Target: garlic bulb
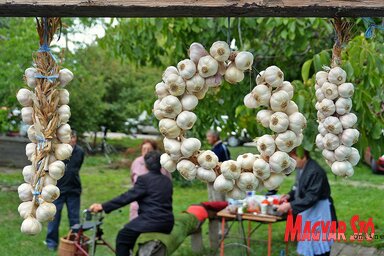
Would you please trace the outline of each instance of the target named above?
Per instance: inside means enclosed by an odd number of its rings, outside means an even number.
[[[257,85],[262,84],[264,84],[265,83],[264,74],[265,71],[261,71],[260,74],[259,72],[255,80]]]
[[[271,109],[274,111],[280,111],[284,112],[287,108],[289,103],[290,103],[290,98],[288,93],[284,91],[277,91],[272,94],[270,100]]]
[[[68,105],[63,105],[59,107],[57,111],[59,115],[60,122],[62,123],[66,123],[68,122],[71,115],[70,108]]]
[[[58,139],[63,143],[69,143],[71,140],[71,127],[67,124],[62,124],[57,130],[56,134]]]
[[[42,226],[40,222],[36,219],[32,217],[27,217],[22,223],[21,228],[21,232],[30,235],[35,235],[41,232],[42,228]]]
[[[168,95],[162,99],[159,105],[159,109],[163,112],[163,116],[169,118],[175,118],[182,110],[182,105],[179,99],[176,97],[172,95]]]
[[[36,148],[37,145],[34,143],[28,143],[25,148],[27,158],[29,159],[27,160],[31,160],[32,159],[32,155],[35,154]]]
[[[339,148],[340,142],[339,137],[337,135],[330,133],[329,133],[325,135],[323,141],[324,148],[330,150],[335,150],[338,146]]]
[[[32,212],[33,206],[34,206],[32,201],[25,201],[27,202],[23,202],[19,205],[18,210],[19,213],[21,218],[25,219],[30,216],[31,212]]]
[[[288,168],[291,162],[290,163],[290,158],[288,154],[284,152],[280,151],[276,151],[270,158],[269,160],[269,164],[272,172],[279,173],[283,171],[284,169]]]
[[[288,104],[288,105],[285,111],[284,111],[288,116],[296,112],[298,112],[298,108],[297,104],[293,101],[290,101]]]
[[[184,139],[181,144],[181,152],[184,157],[189,157],[193,155],[199,151],[201,147],[201,141],[195,138],[186,138],[188,139]]]
[[[49,164],[48,171],[49,169],[49,175],[53,178],[57,180],[61,179],[64,175],[65,170],[65,166],[64,162],[57,160],[59,161],[54,161],[53,163]]]
[[[168,75],[166,80],[165,83],[170,94],[174,96],[179,96],[185,93],[186,85],[183,79],[180,75],[175,74],[171,74],[169,75]]]
[[[318,149],[323,150],[324,148],[323,140],[324,138],[321,134],[317,134],[315,141],[315,143]]]
[[[184,130],[188,130],[192,128],[197,119],[197,117],[195,113],[188,111],[182,111],[177,117],[176,122],[177,126]]]
[[[208,91],[209,87],[205,84],[203,88],[199,91],[194,93],[194,94],[197,98],[198,99],[200,100],[203,99]]]
[[[275,143],[277,147],[280,151],[286,152],[290,152],[296,145],[296,141],[297,139],[296,134],[292,131],[288,130],[284,132],[279,134],[278,134],[275,140]]]
[[[222,83],[223,79],[222,80],[222,75],[218,73],[216,75],[209,77],[205,79],[206,86],[210,88],[215,88],[219,87]]]
[[[354,87],[352,83],[344,83],[338,86],[338,92],[341,97],[345,98],[349,98],[353,96],[354,92]]]
[[[204,87],[205,83],[205,79],[198,74],[195,74],[192,78],[186,81],[186,88],[188,92],[193,93],[201,91]]]
[[[257,139],[257,148],[260,154],[264,155],[265,156],[270,156],[274,153],[276,148],[275,141],[271,135],[264,135]]]
[[[159,82],[161,83],[157,83],[155,87],[155,91],[158,98],[161,99],[169,95],[169,92],[165,83],[163,82]]]
[[[227,179],[231,180],[235,180],[239,178],[241,171],[241,165],[237,162],[233,160],[228,160],[226,161],[225,161],[221,164],[220,169],[223,176]]]
[[[235,64],[238,69],[242,71],[250,70],[252,69],[253,59],[254,59],[252,53],[245,51],[240,51],[236,56],[235,60]]]
[[[36,219],[40,222],[44,222],[51,221],[54,219],[56,212],[56,207],[53,203],[43,202],[43,203],[39,205],[36,211]]]
[[[168,138],[177,138],[180,134],[181,130],[180,129],[177,125],[176,121],[171,119],[166,118],[159,121],[159,127],[160,133],[164,136]]]
[[[334,151],[329,150],[325,149],[323,151],[322,149],[322,154],[325,159],[332,163],[336,161],[336,160],[335,156]]]
[[[56,144],[55,147],[55,156],[57,160],[64,160],[68,159],[72,155],[73,147],[69,144]]]
[[[59,72],[59,77],[60,85],[61,87],[65,87],[68,83],[72,81],[74,77],[73,73],[68,69],[64,68],[66,69],[61,69]]]
[[[255,108],[259,107],[259,106],[256,100],[252,95],[253,94],[249,93],[244,97],[243,103],[244,101],[244,105],[248,108]]]
[[[324,71],[320,71],[318,72],[317,72],[315,77],[317,85],[318,84],[321,88],[322,86],[326,81],[327,83],[328,77],[328,73]]]
[[[337,161],[333,163],[331,169],[334,174],[338,176],[344,177],[348,177],[353,175],[353,168],[351,164],[347,161]]]
[[[29,127],[27,131],[28,138],[31,142],[36,143],[37,143],[36,135],[36,131],[34,127],[34,125],[33,125],[29,126]]]
[[[271,89],[267,86],[263,84],[255,86],[251,93],[251,94],[256,101],[258,106],[268,106],[271,98]]]
[[[60,195],[60,191],[58,187],[54,185],[46,185],[48,186],[44,186],[41,192],[41,198],[45,201],[50,203],[57,199]]]
[[[357,116],[353,113],[349,113],[339,117],[339,119],[341,123],[343,128],[345,129],[352,128],[357,122]]]
[[[57,184],[57,180],[53,178],[49,175],[46,174],[43,179],[43,186],[51,185],[55,185]]]
[[[195,165],[195,164],[188,160],[181,160],[177,165],[177,169],[182,176],[187,180],[194,180],[196,177],[197,173],[197,169]]]
[[[352,108],[352,102],[351,98],[338,98],[335,104],[336,108],[336,112],[340,115],[342,115],[346,114],[350,112]]]
[[[200,166],[206,169],[213,169],[218,163],[218,158],[215,153],[210,150],[207,150],[199,154],[197,160]]]
[[[181,153],[181,142],[175,139],[169,139],[165,137],[163,140],[164,150],[167,154],[172,155],[180,155]]]
[[[256,189],[258,187],[259,183],[259,182],[255,175],[251,172],[245,172],[241,173],[239,178],[236,180],[236,184],[240,190],[245,191],[252,191]]]
[[[299,147],[302,143],[304,137],[303,133],[299,133],[295,135],[297,136],[296,138],[296,142],[294,147]]]
[[[196,178],[198,178],[200,180],[207,182],[214,182],[216,178],[216,173],[211,169],[207,169],[200,167],[198,168],[197,169],[197,173]]]
[[[198,62],[198,71],[200,76],[204,78],[206,78],[212,76],[216,74],[218,70],[218,62],[212,56],[208,55],[207,56],[201,57],[199,61]]]
[[[33,184],[33,180],[35,175],[35,170],[32,165],[28,165],[23,168],[22,174],[24,178],[24,180],[26,183]]]
[[[307,123],[306,119],[302,113],[298,112],[291,114],[288,119],[289,119],[289,129],[296,133],[300,133],[301,130],[305,128]]]
[[[175,171],[176,169],[176,164],[167,153],[165,153],[161,155],[160,159],[160,163],[162,167],[166,170],[171,173]]]
[[[324,127],[323,123],[319,123],[318,128],[318,132],[323,136],[325,136],[328,132],[326,128]]]
[[[278,188],[282,183],[284,181],[285,175],[281,173],[271,173],[270,177],[267,179],[263,181],[263,186],[268,190],[274,190]]]
[[[328,80],[332,83],[337,85],[341,85],[342,84],[346,81],[346,76],[347,76],[346,72],[341,68],[339,67],[335,67],[331,69],[328,74]]]
[[[191,44],[189,49],[188,51],[188,55],[192,61],[194,61],[197,65],[200,59],[201,58],[207,55],[208,55],[208,53],[205,49],[204,46],[199,43],[195,43],[197,42]]]
[[[256,117],[257,122],[261,124],[263,127],[268,128],[269,128],[270,119],[272,114],[273,114],[273,111],[269,110],[259,110]]]
[[[321,89],[317,89],[315,92],[315,95],[318,102],[321,102],[324,98],[325,100],[325,96],[322,90]]]
[[[261,158],[254,160],[253,169],[253,171],[254,175],[262,180],[266,180],[270,175],[271,174],[270,170],[270,166],[268,162]]]
[[[227,82],[231,84],[235,84],[243,80],[244,79],[244,75],[243,71],[239,69],[232,63],[233,64],[230,64],[225,73],[224,77]]]
[[[344,161],[348,159],[352,152],[352,148],[351,147],[343,146],[345,145],[340,145],[339,147],[335,149],[334,153],[335,155],[335,159],[338,161]]]
[[[344,130],[342,134],[341,135],[341,139],[340,139],[342,144],[346,146],[350,147],[354,144],[358,142],[358,139],[360,135],[359,131],[356,129],[349,129],[351,128]]]
[[[322,112],[322,114],[326,117],[330,116],[334,114],[336,110],[336,107],[333,101],[328,99],[323,99],[319,104],[319,108],[318,110]]]
[[[277,87],[281,86],[284,80],[284,73],[276,66],[270,66],[264,71],[263,75],[266,83],[273,87]]]
[[[179,75],[178,70],[177,68],[173,66],[168,66],[170,67],[167,67],[165,71],[163,73],[162,78],[163,82],[167,82],[166,81],[169,75],[173,74],[175,75]]]
[[[18,188],[18,193],[20,200],[24,202],[33,200],[32,199],[33,197],[32,191],[33,193],[33,188],[31,184],[27,183],[22,183]]]
[[[222,41],[218,41],[213,43],[209,51],[211,56],[216,60],[220,62],[222,62],[227,61],[229,57],[231,52],[229,46],[226,42]]]
[[[28,107],[32,106],[33,102],[32,97],[32,92],[29,90],[24,88],[19,90],[16,96],[19,103],[24,107]]]
[[[277,90],[282,90],[287,92],[290,98],[291,100],[294,94],[294,89],[292,85],[289,81],[284,81],[281,86],[278,87]]]
[[[237,162],[240,166],[241,169],[246,170],[252,170],[253,168],[253,164],[256,159],[257,159],[256,155],[255,155],[251,153],[244,153],[246,154],[239,155],[237,158]]]
[[[191,111],[198,105],[198,100],[196,96],[192,94],[187,94],[183,96],[181,100],[182,109],[184,110]]]
[[[279,133],[283,132],[287,130],[289,126],[289,119],[287,115],[285,113],[281,112],[275,112],[275,113],[271,115],[270,121],[270,125],[269,126],[272,131]]]
[[[358,163],[360,159],[360,155],[358,150],[357,149],[352,147],[351,149],[351,153],[348,158],[348,159],[346,160],[352,164],[352,166],[356,166]]]
[[[213,185],[214,189],[215,190],[219,192],[223,193],[231,191],[234,187],[234,182],[233,180],[229,180],[224,177],[223,174],[220,174],[215,180]]]
[[[192,60],[188,59],[183,59],[185,60],[180,61],[177,65],[178,70],[181,77],[185,79],[189,79],[193,77],[196,73],[196,65]]]
[[[27,68],[24,73],[27,84],[30,88],[35,88],[37,84],[37,79],[34,77],[39,74],[36,68]]]
[[[336,99],[339,95],[338,94],[338,90],[337,85],[327,82],[325,82],[321,88],[322,92],[323,93],[325,98],[332,100]]]
[[[237,200],[240,200],[245,198],[246,196],[246,192],[242,190],[236,185],[234,185],[233,189],[230,191],[226,193],[227,197]]]
[[[62,90],[59,90],[59,105],[68,105],[69,103],[69,94],[68,90],[64,89],[60,89]]]
[[[342,124],[341,123],[338,118],[333,116],[326,117],[323,123],[324,128],[330,133],[336,134],[340,134],[343,130]]]
[[[291,158],[290,159],[290,164],[287,168],[282,171],[283,174],[288,175],[294,171],[296,167],[296,165],[297,163],[295,159]]]
[[[33,108],[31,107],[23,107],[21,110],[21,114],[22,120],[23,122],[29,125],[32,125],[33,123]]]

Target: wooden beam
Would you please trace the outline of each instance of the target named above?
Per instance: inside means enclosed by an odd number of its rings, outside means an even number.
[[[40,1],[32,0],[0,0],[0,16],[23,16],[30,17],[39,16],[62,17],[209,17],[230,16],[235,17],[239,16],[248,17],[267,17],[271,16],[280,17],[359,17],[363,16],[376,17],[384,17],[384,0],[354,0],[350,1],[344,0],[258,0],[254,1],[244,0],[135,0],[110,0],[106,1],[96,0],[44,0]]]

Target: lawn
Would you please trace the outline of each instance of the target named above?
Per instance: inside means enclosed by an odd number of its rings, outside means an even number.
[[[384,225],[382,195],[384,191],[384,175],[375,175],[364,165],[360,165],[356,168],[354,177],[346,180],[338,178],[337,181],[327,168],[339,220],[346,221],[349,233],[351,229],[349,223],[352,215],[359,214],[361,220],[368,220],[371,216],[375,225],[376,234],[384,235]],[[124,155],[113,156],[114,164],[108,165],[104,156],[97,156],[87,157],[81,173],[83,187],[82,202],[82,209],[87,208],[92,202],[102,202],[130,188],[129,169],[129,164],[138,152],[128,150]],[[32,238],[24,235],[19,232],[21,220],[17,212],[19,201],[16,191],[4,191],[0,193],[1,213],[0,223],[1,227],[0,236],[0,255],[4,256],[43,255],[55,255],[55,253],[48,252],[43,245],[46,229],[46,224],[42,233]],[[192,183],[184,183],[176,182],[174,189],[174,213],[178,213],[186,209],[188,205],[206,200],[207,194],[205,186],[197,181]],[[106,216],[103,226],[105,234],[104,236],[109,242],[113,243],[118,230],[128,221],[129,207],[125,207]],[[284,248],[282,241],[286,225],[282,222],[273,225],[273,255],[279,255],[280,250]],[[263,255],[266,247],[261,241],[266,240],[267,231],[266,226],[262,226],[252,239],[258,240],[252,244],[252,255]],[[4,186],[17,185],[22,182],[21,170],[17,172],[0,172],[0,185]],[[190,240],[186,239],[174,255],[192,255],[190,248]],[[256,152],[253,148],[238,147],[240,148],[231,148],[232,158],[243,152]],[[287,191],[293,182],[295,176],[289,176],[280,189],[282,193]],[[63,212],[64,216],[60,230],[62,237],[68,230],[68,223],[65,217],[67,212]],[[375,240],[371,242],[362,242],[367,246],[384,247],[384,240]],[[207,226],[206,223],[203,228],[205,246],[208,247]],[[113,255],[104,249],[99,248],[96,255]],[[127,145],[138,145],[137,141],[132,143]],[[294,249],[293,244],[291,248],[292,256]],[[206,251],[202,255],[206,255],[210,252]],[[235,225],[233,232],[237,230]]]

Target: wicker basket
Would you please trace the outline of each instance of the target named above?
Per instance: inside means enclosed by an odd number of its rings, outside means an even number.
[[[75,240],[77,239],[77,234],[75,233],[70,232],[67,236],[60,238],[60,241],[58,249],[58,255],[61,256],[85,256],[89,254],[85,254],[78,249],[75,244]],[[82,236],[82,240],[80,244],[80,245],[84,251],[88,252],[89,246],[88,247],[89,238],[83,234]]]

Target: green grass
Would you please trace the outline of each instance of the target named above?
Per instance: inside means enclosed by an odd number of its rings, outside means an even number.
[[[382,197],[384,192],[383,187],[376,187],[384,183],[384,175],[374,175],[364,164],[356,168],[354,177],[346,180],[338,178],[336,182],[328,167],[328,175],[331,182],[332,195],[334,199],[339,220],[345,221],[350,232],[349,220],[354,215],[359,213],[361,220],[367,220],[371,216],[375,225],[376,234],[384,234],[384,225]],[[19,201],[16,191],[6,191],[0,193],[1,212],[0,225],[0,255],[5,256],[55,255],[55,253],[48,252],[43,244],[46,231],[46,224],[41,234],[31,237],[21,234],[19,229],[22,221],[17,212]],[[130,186],[129,168],[116,169],[108,167],[106,159],[102,156],[87,157],[81,172],[83,188],[81,207],[85,210],[92,202],[102,202],[127,190]],[[188,205],[207,200],[206,187],[197,181],[184,188],[176,184],[174,191],[174,213],[178,213],[186,209]],[[129,220],[129,207],[125,207],[106,216],[103,226],[105,233],[104,237],[110,242],[114,244],[115,237],[119,229]],[[252,250],[252,255],[264,255],[266,244],[260,241],[267,240],[267,226],[262,226],[253,237]],[[273,255],[279,255],[280,250],[284,248],[283,240],[285,229],[285,222],[273,224]],[[17,172],[0,173],[0,184],[16,186],[22,182],[21,170]],[[190,246],[190,241],[188,237],[174,255],[182,256],[193,255]],[[253,148],[230,148],[233,159],[240,153],[249,152],[255,152]],[[294,180],[294,174],[286,179],[280,190],[283,193],[288,191]],[[64,209],[60,233],[62,237],[68,230],[68,223]],[[367,246],[384,247],[384,240],[376,240],[372,242],[363,242],[362,244]],[[205,247],[209,246],[207,231],[207,223],[203,227],[203,232]],[[96,255],[113,255],[100,246]],[[130,154],[124,157],[132,160],[136,155]],[[294,244],[290,248],[290,255],[294,255]],[[114,161],[120,160],[122,156],[115,156]],[[234,226],[232,234],[236,234],[237,226]],[[233,252],[226,251],[231,255],[240,255]],[[202,255],[207,255],[209,251],[205,251]],[[361,188],[360,183],[366,185]]]

